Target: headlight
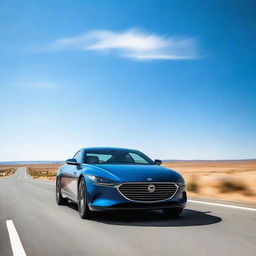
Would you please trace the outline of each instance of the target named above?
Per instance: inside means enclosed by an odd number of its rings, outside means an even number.
[[[116,185],[116,182],[108,179],[103,178],[88,174],[87,176],[90,180],[94,182],[94,184],[99,185],[108,186],[112,186]]]
[[[175,183],[180,187],[181,187],[186,185],[185,181],[182,177]]]

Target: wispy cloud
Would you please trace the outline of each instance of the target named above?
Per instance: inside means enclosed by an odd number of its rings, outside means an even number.
[[[194,59],[199,58],[198,45],[196,38],[180,37],[162,36],[160,35],[147,33],[137,29],[131,29],[123,32],[117,32],[106,30],[94,30],[75,37],[63,38],[56,40],[49,45],[48,50],[55,51],[75,50],[92,51],[96,51],[104,53],[113,54],[122,57],[140,60],[171,60]]]

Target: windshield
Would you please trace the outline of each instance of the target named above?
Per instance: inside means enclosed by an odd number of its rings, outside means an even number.
[[[131,164],[150,165],[155,163],[148,157],[142,153],[138,151],[133,150],[117,149],[95,149],[91,150],[86,150],[84,156],[84,162],[90,164]]]

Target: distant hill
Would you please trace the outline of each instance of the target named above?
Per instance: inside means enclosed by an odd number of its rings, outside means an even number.
[[[42,164],[54,165],[55,164],[63,164],[66,162],[64,161],[7,161],[5,162],[0,162],[0,166],[3,165],[21,165]],[[218,160],[199,160],[201,159],[195,160],[185,160],[171,159],[169,160],[163,160],[163,162],[223,162],[246,161],[256,161],[256,159],[236,159]]]
[[[7,161],[5,162],[0,162],[0,165],[23,165],[38,164],[47,164],[51,165],[58,164],[63,164],[66,162],[64,161]]]
[[[167,160],[163,160],[163,162],[227,162],[242,161],[256,161],[256,157],[255,159],[230,159],[214,160],[202,160],[198,159],[194,160],[183,160],[173,159]]]

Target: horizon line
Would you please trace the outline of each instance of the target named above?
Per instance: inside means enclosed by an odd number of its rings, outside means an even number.
[[[215,162],[234,161],[256,161],[256,158],[244,158],[240,159],[186,159],[167,159],[161,161],[163,162],[203,162]],[[61,163],[65,163],[65,160],[25,160],[17,161],[13,160],[15,161],[0,161],[0,165],[11,165],[27,163],[28,164],[39,164],[56,163],[54,164]]]

